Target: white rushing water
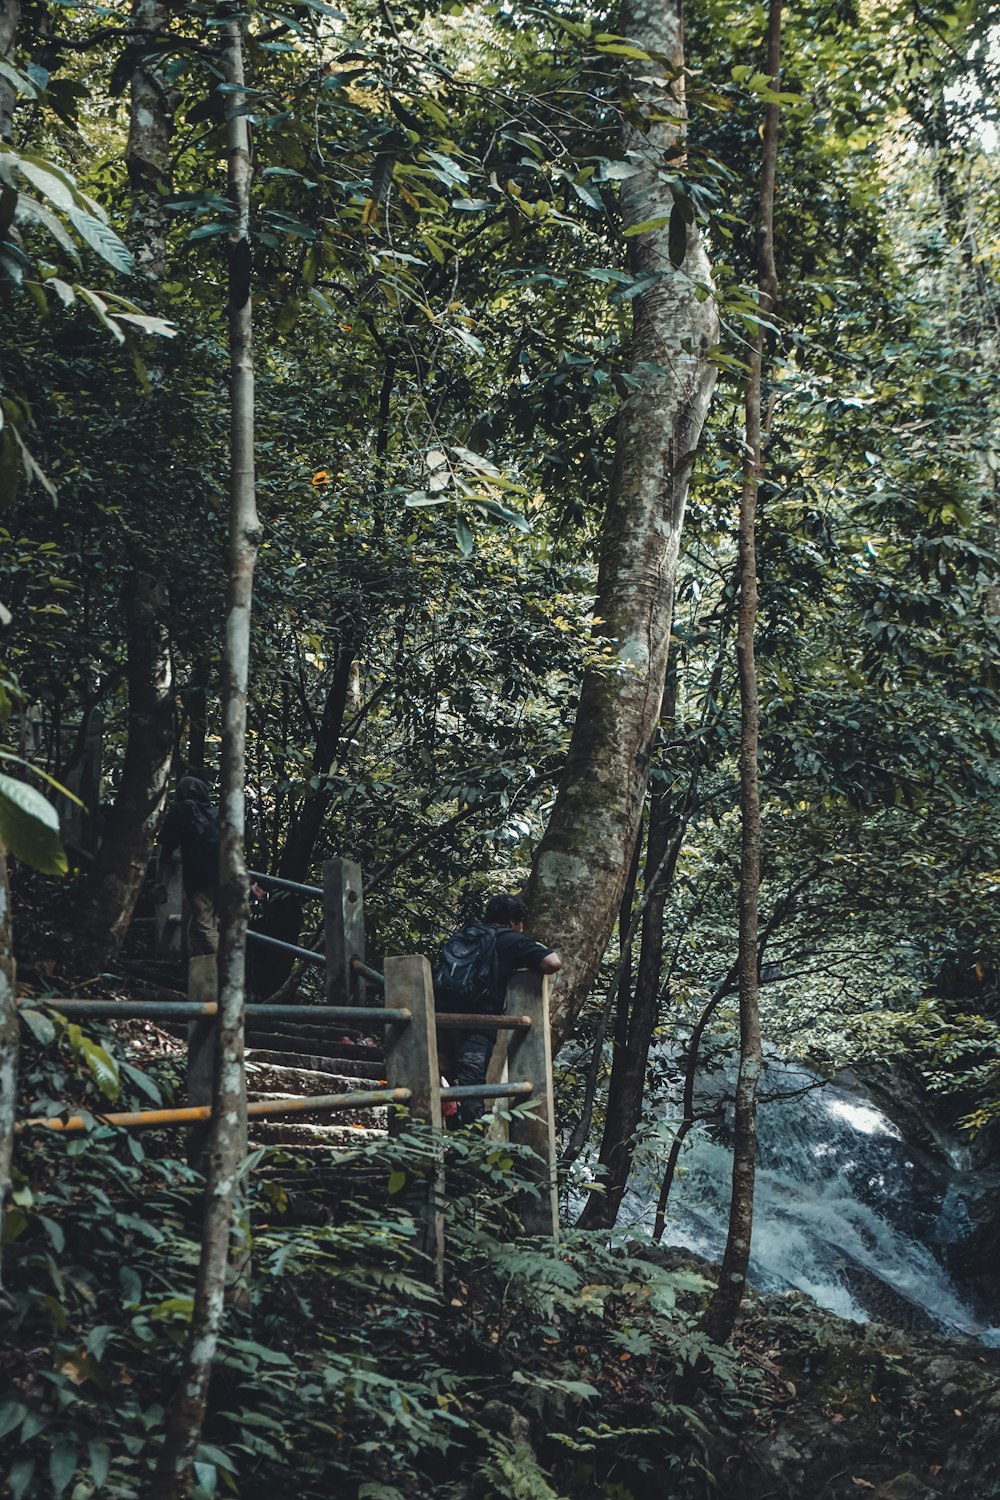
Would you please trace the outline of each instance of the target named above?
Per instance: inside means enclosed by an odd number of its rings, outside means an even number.
[[[972,1336],[992,1345],[1000,1345],[1000,1329],[983,1326],[964,1304],[936,1254],[956,1232],[956,1207],[934,1176],[908,1153],[896,1127],[871,1101],[851,1089],[821,1082],[802,1067],[771,1061],[765,1070],[758,1120],[759,1150],[750,1280],[759,1290],[774,1292],[797,1289],[840,1316],[859,1321],[878,1320]],[[718,1122],[711,1130],[701,1125],[690,1135],[670,1197],[664,1243],[683,1246],[717,1262],[724,1248],[733,1160],[728,1144],[731,1084],[719,1073],[704,1081],[698,1109],[720,1103]],[[620,1223],[651,1227],[665,1151],[662,1140],[638,1153],[633,1186],[624,1203]]]

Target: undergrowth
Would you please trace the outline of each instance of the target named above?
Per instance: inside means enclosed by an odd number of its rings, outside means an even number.
[[[282,1149],[254,1154],[244,1198],[254,1254],[250,1305],[228,1311],[196,1473],[198,1495],[345,1497],[542,1500],[646,1494],[652,1479],[681,1499],[712,1493],[708,1435],[745,1418],[753,1396],[737,1378],[734,1356],[709,1344],[694,1327],[703,1282],[690,1272],[660,1270],[637,1252],[597,1236],[569,1231],[558,1245],[523,1236],[516,1215],[516,1163],[510,1149],[462,1135],[452,1137],[447,1176],[447,1279],[443,1298],[432,1285],[407,1190],[427,1165],[420,1138],[404,1134],[391,1141],[365,1141],[343,1156],[333,1180]],[[82,1137],[27,1131],[18,1142],[16,1192],[4,1224],[8,1286],[6,1391],[0,1404],[0,1473],[13,1500],[45,1496],[130,1500],[143,1494],[154,1466],[191,1311],[202,1181],[178,1158],[176,1134],[130,1135],[96,1124]],[[145,1104],[170,1092],[177,1080],[169,1058],[147,1076],[114,1055],[114,1045],[57,1022],[27,1034],[22,1073],[25,1094],[41,1112],[66,1099],[84,1110]]]

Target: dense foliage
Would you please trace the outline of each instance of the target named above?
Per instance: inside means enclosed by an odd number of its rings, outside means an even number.
[[[627,673],[594,615],[602,520],[622,399],[655,372],[627,366],[632,307],[649,285],[629,271],[619,191],[638,169],[621,133],[642,115],[619,70],[646,57],[601,9],[295,2],[246,7],[255,160],[252,283],[256,321],[258,494],[264,533],[256,574],[247,765],[251,865],[303,881],[333,852],[365,868],[369,956],[431,949],[490,893],[523,885],[563,771],[583,672]],[[776,249],[782,291],[766,337],[766,460],[759,512],[763,997],[769,1045],[827,1067],[897,1068],[992,1165],[1000,1105],[997,474],[998,236],[995,6],[813,3],[786,18]],[[24,983],[71,988],[117,955],[82,966],[85,871],[121,792],[134,714],[135,578],[155,579],[172,722],[171,774],[218,772],[227,489],[226,233],[216,4],[173,6],[166,38],[144,35],[125,3],[11,7],[20,21],[0,64],[0,715],[9,763],[0,782],[0,843],[14,854],[14,940]],[[698,1493],[706,1406],[727,1425],[745,1421],[754,1390],[672,1304],[683,1279],[581,1234],[556,1261],[511,1239],[502,1168],[470,1146],[477,1192],[455,1192],[453,1302],[443,1309],[425,1296],[404,1211],[346,1200],[318,1224],[279,1159],[254,1174],[255,1305],[232,1315],[198,1475],[202,1488],[263,1495],[294,1451],[305,1496],[350,1473],[361,1494],[627,1495],[667,1452],[677,1494]],[[688,143],[672,170],[671,239],[702,226],[721,323],[716,402],[693,471],[676,591],[670,674],[634,885],[599,985],[561,1059],[560,1125],[575,1185],[592,1180],[613,1060],[630,1038],[651,889],[664,879],[655,1013],[639,1134],[664,1161],[674,1132],[655,1123],[696,1043],[710,1067],[732,1051],[739,845],[734,577],[746,342],[757,326],[753,218],[762,107],[774,94],[762,69],[763,8],[703,0],[686,15]],[[5,1216],[18,1353],[0,1430],[24,1447],[8,1479],[13,1496],[142,1492],[166,1377],[189,1315],[195,1180],[176,1160],[96,1132],[76,1145],[21,1141],[16,1192]],[[78,1031],[35,1018],[21,1092],[40,1111],[76,1097],[82,1074],[136,1099],[175,1086],[167,1063],[154,1081]],[[171,124],[163,274],[132,258],[135,167],[127,149],[129,81],[155,68]],[[311,936],[299,905],[271,898],[259,921],[293,941]],[[69,867],[30,775],[55,778]],[[532,1447],[520,1446],[505,1403],[513,1381],[532,1420]],[[409,1169],[402,1157],[355,1152],[366,1181]],[[261,959],[251,983],[269,995],[289,971]],[[88,736],[100,721],[104,761],[94,790]],[[60,787],[92,797],[82,826]]]

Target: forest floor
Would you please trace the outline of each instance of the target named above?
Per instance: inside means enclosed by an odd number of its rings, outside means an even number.
[[[286,1147],[257,1153],[246,1198],[254,1267],[250,1305],[231,1311],[217,1369],[199,1472],[201,1491],[270,1500],[274,1491],[362,1500],[637,1500],[655,1490],[681,1500],[841,1500],[867,1493],[879,1500],[1000,1496],[1000,1353],[978,1343],[838,1320],[801,1295],[749,1297],[733,1345],[719,1350],[698,1331],[714,1270],[651,1245],[568,1230],[559,1247],[520,1234],[509,1149],[460,1136],[449,1145],[447,1280],[443,1297],[427,1284],[407,1195],[427,1165],[415,1141],[362,1138],[334,1164]],[[7,1390],[0,1402],[0,1469],[15,1500],[50,1494],[130,1500],[145,1489],[189,1316],[197,1240],[199,1180],[175,1155],[175,1139],[102,1130],[74,1140],[34,1131],[19,1141],[15,1199],[5,1222],[5,1279],[13,1309],[5,1329]],[[119,1106],[149,1105],[151,1090],[168,1100],[181,1086],[183,1044],[145,1020],[88,1026],[87,1039],[119,1062]],[[107,1109],[98,1087],[103,1069],[71,1027],[24,1027],[23,1098]],[[131,987],[104,982],[88,992],[127,994]]]

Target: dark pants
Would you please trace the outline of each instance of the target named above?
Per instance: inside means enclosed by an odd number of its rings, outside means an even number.
[[[186,892],[190,910],[188,929],[188,948],[190,956],[215,954],[218,950],[219,941],[217,907],[217,888],[194,890]]]
[[[439,1032],[439,1059],[442,1070],[449,1083],[456,1086],[485,1084],[487,1071],[495,1040],[496,1032],[491,1031],[463,1032],[449,1031]],[[452,1118],[463,1126],[474,1124],[484,1113],[485,1101],[481,1099],[459,1101],[458,1115]]]

